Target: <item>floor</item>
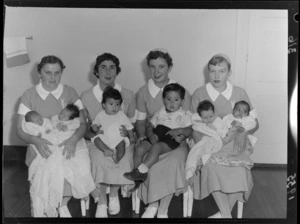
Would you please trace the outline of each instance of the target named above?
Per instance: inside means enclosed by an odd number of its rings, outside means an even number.
[[[287,205],[286,186],[287,173],[286,168],[270,168],[254,167],[252,171],[254,187],[248,202],[244,204],[243,218],[250,219],[277,219],[286,218]],[[24,217],[30,217],[30,207],[29,184],[27,180],[28,176],[28,168],[22,160],[5,160],[3,164],[2,177],[3,214],[5,218]],[[206,218],[217,211],[216,203],[209,197],[201,201],[194,200],[193,210],[191,218]],[[141,202],[140,214],[135,214],[132,210],[131,198],[122,198],[120,195],[121,212],[115,216],[109,216],[109,218],[139,218],[146,206]],[[183,218],[183,209],[182,205],[183,198],[181,194],[179,197],[174,196],[169,207],[169,218]],[[71,199],[68,204],[71,215],[78,218],[82,217],[80,207],[80,201],[76,199]],[[90,218],[94,217],[96,209],[96,204],[90,199],[90,208],[87,212],[87,217]],[[233,217],[236,217],[236,205],[233,211]]]

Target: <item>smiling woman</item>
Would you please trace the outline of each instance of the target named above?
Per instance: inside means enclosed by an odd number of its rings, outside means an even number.
[[[38,74],[40,78],[40,83],[33,87],[25,91],[21,98],[21,102],[18,111],[17,132],[19,137],[28,144],[29,144],[26,157],[26,163],[29,167],[29,175],[32,171],[32,164],[40,159],[48,159],[54,153],[49,148],[52,143],[43,138],[42,138],[25,133],[22,126],[26,114],[30,111],[36,111],[44,118],[50,118],[55,115],[56,115],[69,104],[75,104],[80,110],[79,114],[80,124],[79,128],[74,132],[72,136],[59,145],[66,156],[66,159],[70,161],[75,161],[81,165],[81,172],[90,173],[90,162],[87,148],[82,138],[86,129],[85,117],[82,110],[83,109],[81,101],[76,91],[71,87],[60,83],[62,74],[65,67],[62,61],[58,57],[50,55],[43,57],[37,67]],[[79,181],[83,183],[85,182],[88,187],[87,191],[79,196],[80,192],[73,189],[73,187],[66,181],[62,183],[64,187],[63,192],[64,198],[54,198],[57,200],[62,200],[59,210],[60,217],[71,217],[66,205],[69,199],[73,196],[78,198],[85,197],[95,188],[95,186],[91,178],[89,179],[82,179]],[[41,211],[38,203],[33,203],[33,217],[47,216],[53,217],[58,216],[56,212],[49,214],[45,211]],[[40,192],[35,192],[31,190],[31,194],[32,201],[36,195],[37,201],[53,202],[54,199],[50,197],[46,199],[41,196]],[[73,173],[72,176],[69,172],[69,176],[76,179],[78,177],[77,173]],[[33,188],[35,183],[30,183]],[[39,165],[43,165],[41,162]]]
[[[106,187],[110,185],[110,191],[108,209],[109,215],[117,215],[120,211],[120,205],[118,195],[119,186],[125,186],[133,183],[134,182],[123,177],[123,173],[132,170],[132,145],[127,146],[123,157],[117,164],[108,153],[111,150],[89,127],[85,137],[92,140],[92,142],[87,142],[90,149],[90,155],[92,166],[92,173],[97,189],[91,193],[97,203],[98,200],[97,210],[95,216],[98,217],[107,217],[107,208]],[[135,100],[133,92],[120,86],[119,84],[115,83],[115,80],[121,71],[119,59],[116,56],[109,53],[105,53],[96,57],[96,61],[94,67],[94,74],[98,79],[98,83],[90,89],[82,93],[81,97],[88,120],[88,125],[95,120],[97,114],[103,110],[102,104],[103,92],[108,87],[112,87],[120,92],[123,100],[121,107],[124,113],[130,119],[131,123],[135,123]],[[120,134],[126,132],[126,130],[122,129]]]

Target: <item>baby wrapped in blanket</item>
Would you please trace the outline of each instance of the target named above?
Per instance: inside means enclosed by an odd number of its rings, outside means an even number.
[[[79,111],[76,106],[71,104],[66,106],[58,115],[53,116],[50,120],[46,118],[42,118],[37,112],[31,111],[26,114],[22,127],[25,133],[44,138],[52,143],[52,145],[48,145],[52,153],[47,159],[43,158],[39,153],[34,145],[31,145],[37,154],[36,158],[34,159],[29,168],[29,176],[28,178],[31,184],[30,188],[30,192],[34,217],[57,217],[58,215],[57,209],[61,204],[63,196],[64,182],[64,178],[71,184],[72,195],[76,198],[82,198],[87,196],[95,187],[90,171],[90,163],[88,153],[83,152],[88,149],[84,140],[80,140],[76,147],[76,156],[69,159],[66,159],[63,155],[63,146],[59,146],[62,142],[71,137],[76,130],[80,126]]]
[[[225,143],[228,139],[227,133],[230,128],[235,125],[243,128],[247,131],[255,127],[256,123],[255,119],[253,116],[240,115],[241,111],[242,111],[240,107],[246,102],[238,102],[233,109],[233,113],[225,116],[222,121],[221,117],[216,117],[213,104],[209,101],[206,100],[201,102],[200,101],[197,111],[201,119],[201,121],[194,122],[193,130],[205,134],[200,141],[195,144],[191,149],[188,155],[186,165],[186,179],[190,179],[194,174],[196,170],[199,163],[204,165],[210,157],[212,153],[219,151],[222,147],[222,138]],[[250,169],[253,165],[252,161],[248,161],[248,159],[241,164],[241,160],[238,160],[234,157],[239,156],[243,161],[243,153],[250,155],[253,151],[252,147],[256,141],[256,137],[248,135],[251,145],[243,143],[243,149],[239,148],[239,153],[236,153],[231,157],[226,158],[216,157],[211,158],[212,161],[221,165],[233,166],[238,165],[242,165]]]

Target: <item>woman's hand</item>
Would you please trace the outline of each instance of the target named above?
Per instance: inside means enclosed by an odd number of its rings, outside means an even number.
[[[230,128],[227,133],[223,140],[223,144],[226,144],[230,142],[235,138],[241,133],[244,132],[244,128],[238,126],[234,126]]]
[[[243,132],[236,136],[234,144],[234,151],[236,152],[240,152],[244,151],[246,147],[247,137],[248,133],[244,131],[245,132]]]
[[[66,159],[69,159],[75,156],[77,142],[71,137],[67,139],[60,144],[59,147],[64,146],[63,151],[63,155],[66,155]]]
[[[101,125],[99,126],[95,124],[92,124],[91,127],[92,131],[95,133],[99,132],[97,131],[100,130]]]
[[[128,137],[129,135],[128,131],[125,126],[126,125],[121,125],[120,129],[119,127],[120,135],[123,137]]]
[[[41,156],[46,159],[52,154],[51,150],[50,150],[48,145],[52,145],[53,144],[49,141],[45,139],[41,138],[37,137],[39,138],[35,138],[34,143],[34,144],[36,147]]]

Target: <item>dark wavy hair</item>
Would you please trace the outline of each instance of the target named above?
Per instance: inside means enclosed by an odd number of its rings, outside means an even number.
[[[39,64],[37,66],[37,70],[40,74],[41,70],[45,64],[54,64],[58,63],[60,65],[62,72],[65,67],[65,66],[62,61],[61,59],[56,56],[52,55],[47,55],[49,56],[44,56],[41,60]]]
[[[66,105],[65,109],[69,110],[71,113],[70,118],[69,116],[69,120],[71,120],[75,118],[79,117],[80,111],[79,113],[79,108],[74,104],[69,104],[67,105]]]
[[[114,87],[109,86],[107,87],[106,87],[102,95],[102,102],[100,103],[105,104],[107,100],[108,99],[120,100],[120,104],[122,104],[123,101],[121,93],[116,89],[112,88]]]
[[[150,51],[146,57],[147,63],[148,67],[149,66],[150,60],[154,60],[158,58],[164,58],[168,65],[168,67],[173,66],[173,62],[171,61],[173,61],[171,57],[168,53],[165,53],[161,51],[157,50],[152,50],[154,51]]]
[[[178,92],[182,100],[184,99],[185,95],[185,88],[179,84],[177,83],[173,83],[166,85],[163,90],[162,97],[165,98],[167,93],[171,91]]]
[[[212,102],[208,100],[203,100],[205,101],[201,101],[198,106],[197,109],[197,111],[200,117],[201,117],[201,115],[202,111],[206,111],[211,110],[214,112],[215,112],[214,106]]]
[[[106,61],[111,61],[115,64],[117,71],[117,73],[118,75],[121,71],[120,62],[118,58],[114,55],[109,53],[104,53],[102,54],[98,56],[97,55],[95,66],[94,64],[93,73],[97,78],[98,76],[98,68],[99,66],[102,62],[108,60]]]

